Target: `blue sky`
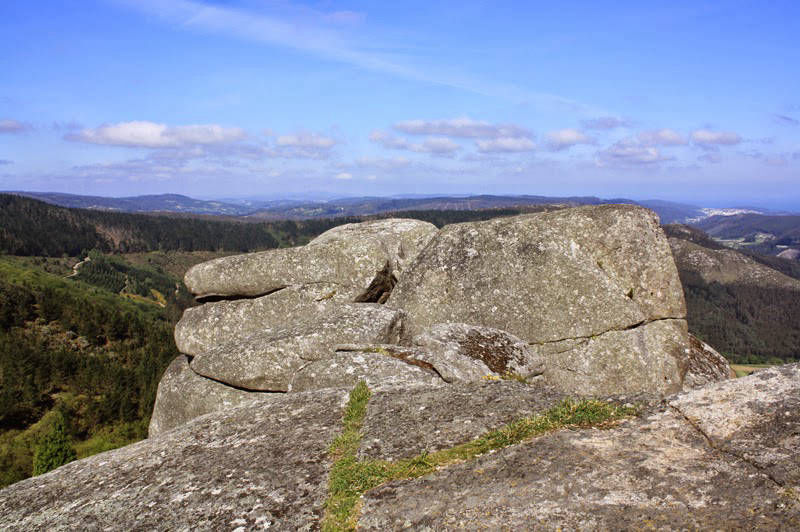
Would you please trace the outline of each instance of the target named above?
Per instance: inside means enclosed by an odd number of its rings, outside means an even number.
[[[749,205],[800,210],[800,6],[795,2],[499,2],[300,2],[253,0],[6,0],[0,6],[0,189],[54,191],[112,196],[173,192],[199,197],[276,197],[467,193],[570,195],[668,199],[712,206]]]

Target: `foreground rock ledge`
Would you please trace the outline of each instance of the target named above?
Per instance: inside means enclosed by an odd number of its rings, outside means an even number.
[[[559,431],[414,480],[388,484],[365,494],[359,527],[373,530],[478,528],[499,529],[557,528],[598,529],[731,529],[798,530],[800,519],[800,363],[761,371],[745,378],[725,381],[674,396],[660,407],[609,430]],[[348,390],[321,390],[287,395],[207,415],[160,436],[63,466],[48,474],[25,480],[0,491],[0,528],[64,530],[140,529],[254,529],[303,530],[319,528],[330,465],[325,450],[341,427],[341,413]],[[511,382],[379,393],[372,397],[365,422],[365,454],[390,459],[406,456],[410,448],[434,450],[452,444],[549,404],[519,401],[519,412],[514,411],[515,399],[498,401],[498,397],[540,393],[556,400],[559,395]],[[431,411],[432,426],[421,424],[408,405]],[[470,411],[476,420],[474,432],[467,428]]]

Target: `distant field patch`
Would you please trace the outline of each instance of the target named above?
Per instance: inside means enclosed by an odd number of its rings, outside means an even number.
[[[736,374],[737,378],[742,377],[749,375],[758,369],[762,369],[772,367],[772,364],[732,364],[731,367]]]

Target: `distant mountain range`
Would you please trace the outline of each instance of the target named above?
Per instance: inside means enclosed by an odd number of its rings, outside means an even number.
[[[179,213],[199,215],[241,217],[250,221],[297,220],[346,216],[367,216],[396,211],[425,210],[479,210],[505,208],[524,208],[534,206],[573,206],[612,203],[638,204],[654,210],[660,217],[662,223],[684,223],[699,224],[709,219],[739,219],[743,217],[779,214],[752,208],[707,208],[681,203],[659,200],[636,201],[623,198],[602,198],[591,196],[554,197],[531,195],[508,196],[492,195],[452,196],[358,197],[334,199],[330,201],[237,199],[219,200],[201,200],[177,194],[146,195],[116,198],[59,193],[14,191],[7,193],[25,196],[63,207],[135,213]],[[715,230],[708,228],[709,233],[715,236]],[[743,234],[732,238],[747,236]]]
[[[573,206],[612,203],[640,204],[656,211],[664,223],[683,222],[702,219],[708,216],[700,207],[658,200],[642,201],[638,202],[623,198],[606,199],[590,196],[553,197],[526,195],[518,196],[499,196],[487,195],[465,196],[404,197],[400,198],[370,197],[345,198],[326,201],[278,200],[238,200],[216,201],[200,200],[177,194],[150,195],[116,198],[59,193],[14,191],[9,193],[28,197],[63,207],[137,213],[160,212],[229,216],[263,220],[325,218],[343,216],[364,216],[396,211],[419,210],[472,210],[549,205]]]

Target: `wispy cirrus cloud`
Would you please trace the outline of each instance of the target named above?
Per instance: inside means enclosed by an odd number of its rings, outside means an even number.
[[[33,130],[33,126],[27,123],[21,122],[17,120],[11,119],[0,119],[0,134],[20,134],[28,132]]]
[[[420,67],[414,64],[418,53],[403,54],[409,43],[387,41],[381,30],[365,31],[362,27],[367,18],[366,13],[349,11],[323,12],[285,2],[278,3],[283,9],[271,12],[251,10],[192,0],[107,0],[162,19],[183,29],[193,29],[301,51],[368,70],[385,73],[401,78],[451,87],[474,93],[521,102],[538,102],[545,105],[571,109],[592,109],[589,105],[555,94],[534,91],[509,83],[487,81],[464,74],[453,73],[451,68]],[[360,32],[347,31],[352,26],[359,26]],[[376,50],[393,50],[390,55]]]
[[[773,118],[779,123],[781,124],[795,126],[800,125],[800,120],[794,118],[787,115],[781,114],[773,114]]]
[[[631,123],[628,120],[612,116],[605,116],[593,119],[583,120],[581,123],[584,129],[603,130],[609,130],[624,127],[630,127]]]
[[[243,129],[234,127],[226,127],[214,124],[204,125],[169,126],[165,124],[143,121],[133,121],[114,124],[105,124],[95,128],[86,128],[63,136],[66,140],[85,143],[128,147],[147,148],[176,148],[197,145],[223,144],[241,140],[247,137]]]
[[[465,138],[485,138],[489,139],[531,137],[532,133],[528,129],[512,124],[493,124],[483,121],[478,121],[465,117],[452,119],[438,120],[409,120],[399,122],[393,125],[393,129],[410,135],[435,135]]]

